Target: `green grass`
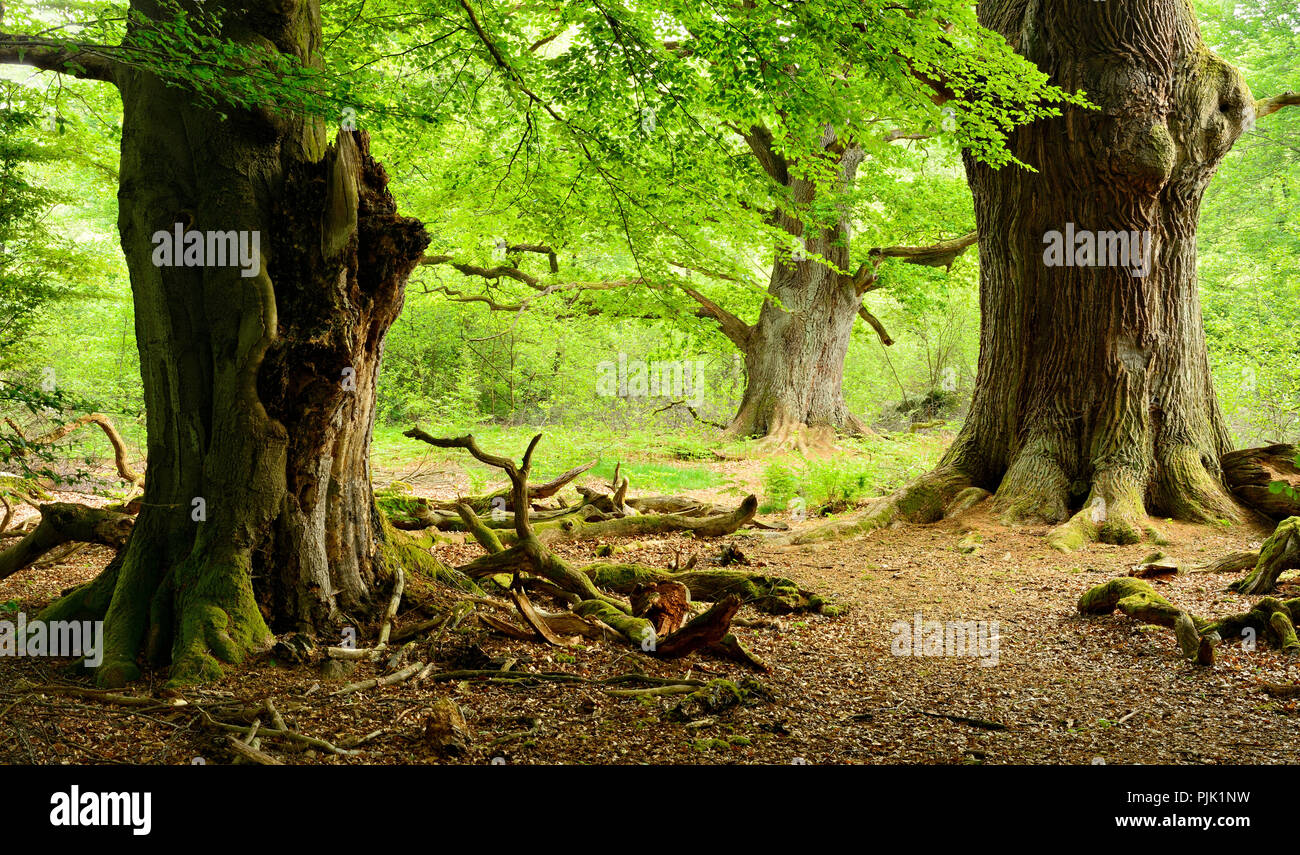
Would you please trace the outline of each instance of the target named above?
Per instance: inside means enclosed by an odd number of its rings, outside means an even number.
[[[542,482],[594,459],[600,461],[584,476],[609,481],[617,464],[635,490],[670,493],[711,488],[727,483],[726,477],[695,460],[712,456],[703,440],[680,436],[666,437],[651,431],[625,431],[595,427],[581,429],[561,427],[507,427],[480,425],[475,427],[425,428],[431,433],[442,436],[460,436],[472,432],[483,451],[519,460],[532,436],[539,432],[544,435],[534,454],[532,482]],[[371,456],[375,468],[399,473],[413,469],[422,459],[435,466],[458,467],[467,472],[475,485],[498,482],[500,475],[460,450],[437,449],[403,436],[404,426],[376,426]]]
[[[717,469],[713,449],[725,449],[730,455],[749,456],[753,441],[720,444],[716,435],[670,435],[648,430],[620,430],[595,425],[581,428],[478,425],[426,427],[429,432],[444,436],[459,436],[471,431],[484,451],[519,459],[533,434],[544,433],[534,457],[533,482],[547,481],[565,471],[595,459],[599,463],[583,477],[609,481],[617,464],[628,477],[635,492],[677,494],[735,484]],[[796,454],[753,459],[765,462],[762,512],[785,511],[795,496],[803,496],[808,514],[842,512],[874,496],[885,495],[935,466],[950,437],[921,434],[895,434],[838,440],[844,453],[828,458],[804,458]],[[377,470],[399,474],[413,469],[422,461],[435,468],[458,469],[467,473],[476,492],[501,483],[500,474],[474,460],[464,451],[436,449],[402,436],[403,426],[378,426],[375,432],[372,459]]]
[[[934,467],[945,446],[945,440],[934,436],[914,434],[891,434],[852,440],[844,439],[838,443],[848,453],[828,458],[808,458],[792,455],[773,458],[763,472],[764,493],[760,512],[785,511],[796,496],[803,498],[807,513],[838,513],[853,507],[870,498],[887,494]]]
[[[642,463],[633,462],[621,465],[620,476],[628,477],[631,487],[641,491],[652,490],[656,492],[670,493],[711,488],[726,483],[726,478],[705,466],[667,463],[646,462]],[[588,473],[607,481],[611,480],[615,466],[614,461],[604,461]]]

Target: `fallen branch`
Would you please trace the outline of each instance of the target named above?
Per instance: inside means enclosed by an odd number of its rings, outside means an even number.
[[[31,441],[30,445],[35,446],[49,445],[62,439],[79,429],[89,424],[95,424],[101,428],[113,448],[116,468],[121,478],[133,486],[133,495],[144,490],[144,475],[137,472],[130,465],[125,444],[120,434],[107,416],[99,413],[90,413],[59,426],[48,433]]]
[[[488,553],[458,569],[473,579],[510,572],[519,582],[525,573],[545,580],[579,601],[571,607],[574,614],[587,621],[566,625],[589,637],[582,627],[608,628],[635,647],[658,658],[678,658],[702,650],[738,659],[753,667],[764,667],[729,633],[730,624],[743,603],[751,602],[786,611],[809,606],[821,609],[824,603],[812,595],[806,596],[791,582],[726,571],[703,571],[674,574],[634,565],[602,565],[576,570],[548,549],[530,522],[528,474],[541,433],[532,438],[520,463],[484,452],[471,435],[446,439],[435,438],[416,428],[405,434],[440,448],[462,448],[482,463],[504,470],[512,485],[514,546],[498,549],[499,539],[484,531],[472,508],[462,504],[457,512]],[[722,523],[715,517],[696,520],[672,515],[639,515],[590,524],[593,530],[612,525],[674,525],[710,535],[724,524],[731,532],[753,516],[758,501],[751,495]],[[569,646],[571,642],[560,634],[558,616],[542,616],[521,593],[513,596],[524,622],[549,643]],[[672,592],[683,586],[715,605],[678,630],[686,599]],[[623,513],[628,479],[620,479],[616,468],[609,507]],[[620,581],[628,584],[623,593],[640,596],[639,609],[603,592],[602,587],[615,588]],[[504,622],[497,628],[512,635],[516,627]],[[672,605],[663,599],[666,595],[683,601]],[[675,629],[663,635],[655,627]]]
[[[374,678],[350,684],[331,693],[331,697],[345,695],[360,691],[394,685],[406,681],[422,671],[426,666],[426,662],[417,662],[389,675]]]
[[[70,503],[53,503],[40,506],[41,522],[18,542],[0,554],[0,581],[22,570],[48,552],[66,543],[85,542],[103,544],[119,549],[124,546],[134,524],[134,518],[128,515],[105,509]]]
[[[383,618],[376,648],[381,650],[387,647],[388,642],[392,627],[392,623],[398,611],[405,586],[405,574],[402,568],[399,566],[395,568],[393,592]]]
[[[233,736],[228,735],[226,739],[229,747],[239,756],[258,765],[284,765],[281,761],[247,743],[241,741]]]
[[[537,537],[546,543],[582,540],[659,535],[680,532],[690,532],[697,537],[712,538],[725,536],[733,533],[752,521],[757,511],[758,503],[756,496],[749,495],[733,510],[725,514],[702,518],[679,514],[646,514],[589,522],[571,515],[554,522],[539,525]]]

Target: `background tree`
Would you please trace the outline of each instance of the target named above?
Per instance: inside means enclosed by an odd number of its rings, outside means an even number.
[[[1227,157],[1206,193],[1198,236],[1199,278],[1215,386],[1229,424],[1241,447],[1300,439],[1300,342],[1288,332],[1300,324],[1300,273],[1295,262],[1300,250],[1300,149],[1294,142],[1300,134],[1300,111],[1283,110],[1244,134]],[[1300,51],[1300,13],[1293,4],[1272,0],[1249,4],[1209,3],[1198,5],[1207,41],[1218,54],[1233,58],[1254,91],[1273,94],[1296,86],[1294,58]]]
[[[905,157],[892,143],[938,131],[944,118],[936,104],[952,102],[946,115],[957,138],[989,163],[1007,162],[1002,136],[1016,124],[1047,113],[1059,94],[958,4],[929,4],[920,12],[886,4],[819,2],[786,8],[761,4],[731,6],[718,16],[693,4],[666,2],[634,10],[618,4],[572,4],[561,11],[529,7],[503,18],[462,3],[470,28],[506,82],[505,99],[515,110],[493,110],[489,139],[499,140],[504,117],[522,113],[524,128],[508,167],[533,175],[552,167],[571,177],[551,199],[528,188],[529,221],[577,218],[586,234],[597,217],[607,234],[616,224],[631,271],[611,281],[514,273],[514,265],[483,265],[441,253],[429,259],[493,281],[512,279],[542,295],[575,295],[618,288],[679,289],[744,355],[747,391],[730,427],[734,435],[789,435],[810,424],[855,432],[863,427],[844,402],[841,376],[855,319],[881,326],[861,305],[882,255],[852,257],[850,229],[871,200],[858,186],[858,170],[867,160],[883,171]],[[737,284],[759,294],[758,320],[751,324],[702,291],[701,282]],[[448,296],[513,311],[525,304],[451,287]],[[942,265],[970,245],[960,241],[906,257]],[[503,248],[542,243],[555,250],[558,241],[502,238]],[[529,154],[542,161],[530,174]]]

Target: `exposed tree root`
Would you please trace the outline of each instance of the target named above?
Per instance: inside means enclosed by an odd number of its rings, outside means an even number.
[[[796,452],[806,457],[828,457],[838,452],[835,427],[827,425],[810,425],[791,419],[778,417],[765,435],[752,446],[751,453],[757,455]],[[849,413],[844,425],[844,433],[855,436],[871,435],[871,430],[859,419]]]
[[[916,479],[889,496],[870,503],[863,511],[792,537],[791,544],[806,544],[854,537],[902,522],[924,524],[959,515],[989,498],[1003,525],[1031,522],[1056,523],[1047,536],[1051,547],[1070,552],[1093,542],[1131,544],[1146,540],[1159,544],[1168,543],[1165,535],[1150,523],[1145,506],[1148,490],[1177,518],[1201,522],[1241,520],[1241,511],[1190,448],[1161,449],[1162,462],[1154,479],[1137,467],[1114,463],[1091,474],[1091,487],[1080,509],[1069,498],[1080,485],[1072,483],[1047,441],[1037,441],[1030,437],[1002,476],[995,494],[973,483],[960,461],[970,452],[968,445],[954,446],[936,469]]]
[[[972,499],[979,495],[968,492],[971,485],[968,478],[954,467],[941,467],[914,480],[891,495],[873,502],[863,511],[848,518],[823,525],[794,537],[791,543],[804,544],[861,536],[875,529],[887,527],[897,521],[920,523],[931,523],[943,518],[952,507],[954,514],[968,508]]]
[[[481,587],[468,577],[443,563],[408,534],[395,528],[380,514],[383,535],[378,540],[380,555],[388,566],[404,568],[412,578],[438,583],[463,592],[480,595],[484,593]]]
[[[1259,553],[1252,551],[1244,551],[1231,553],[1223,558],[1190,568],[1188,572],[1197,573],[1233,573],[1251,570],[1255,567],[1259,559]]]
[[[1266,637],[1274,646],[1290,655],[1300,654],[1300,643],[1295,630],[1295,622],[1300,619],[1300,597],[1284,601],[1271,597],[1263,597],[1249,612],[1227,616],[1213,621],[1201,619],[1179,608],[1157,593],[1149,582],[1131,577],[1119,577],[1090,589],[1081,596],[1077,607],[1080,614],[1093,616],[1109,614],[1117,609],[1140,622],[1173,628],[1185,658],[1192,659],[1203,665],[1215,664],[1215,647],[1225,639],[1240,637],[1249,641],[1258,636]]]
[[[1300,517],[1290,517],[1279,523],[1275,531],[1262,545],[1257,563],[1249,574],[1231,585],[1230,589],[1243,594],[1270,593],[1275,587],[1279,577],[1285,570],[1300,569]]]

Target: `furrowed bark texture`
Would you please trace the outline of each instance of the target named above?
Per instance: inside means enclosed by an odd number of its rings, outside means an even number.
[[[1219,162],[1254,116],[1252,97],[1239,72],[1204,47],[1192,9],[1182,0],[1110,0],[1100,3],[1065,0],[993,0],[980,4],[979,17],[1067,90],[1084,90],[1099,110],[1066,109],[1063,116],[1021,128],[1010,138],[1012,152],[1038,172],[1009,167],[996,170],[966,158],[980,235],[982,332],[978,379],[968,420],[943,462],[993,492],[998,507],[1011,519],[1073,520],[1061,540],[1100,539],[1127,543],[1140,537],[1143,512],[1196,521],[1237,518],[1239,512],[1224,488],[1219,459],[1231,443],[1212,387],[1196,281],[1196,234],[1201,198]],[[1150,260],[1141,276],[1115,252],[1116,266],[1048,266],[1046,235],[1067,230],[1150,234]]]

